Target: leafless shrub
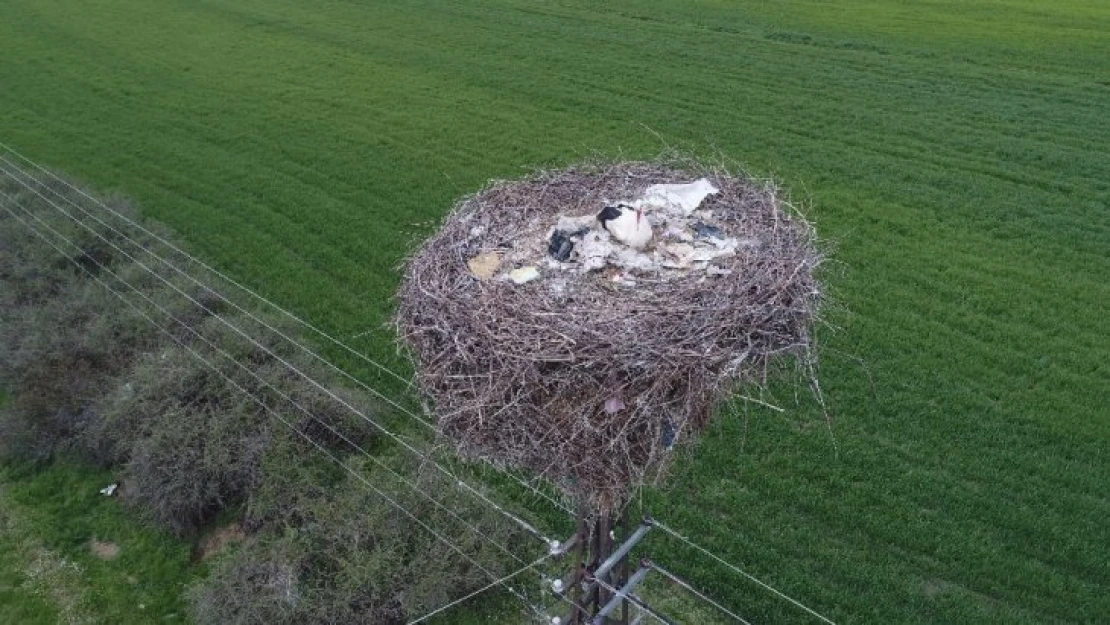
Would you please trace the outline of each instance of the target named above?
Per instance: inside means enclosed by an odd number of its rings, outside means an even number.
[[[0,227],[7,243],[18,241],[17,245],[6,245],[8,265],[0,282],[0,290],[5,294],[0,316],[0,386],[12,392],[10,401],[0,411],[0,457],[24,460],[46,460],[79,431],[91,417],[92,403],[113,386],[115,377],[154,342],[157,331],[132,309],[121,308],[117,299],[103,287],[86,279],[70,265],[51,265],[52,260],[37,253],[42,241],[28,240],[12,228],[12,219],[0,214]],[[133,268],[116,264],[114,270],[141,284]]]
[[[469,560],[477,561],[497,576],[514,568],[497,545],[528,558],[525,537],[494,510],[474,504],[436,471],[415,477],[421,490],[395,487],[384,469],[356,465],[358,471],[421,522],[449,535],[451,540],[469,559],[445,546],[409,516],[345,473],[331,474],[332,467],[285,463],[271,468],[253,501],[256,517],[269,519],[239,551],[220,556],[208,578],[197,583],[189,592],[193,615],[198,623],[292,623],[305,624],[350,623],[381,624],[404,623],[488,583],[490,579]],[[415,465],[390,458],[397,472],[414,476]],[[471,532],[446,510],[454,511],[482,533]],[[437,506],[424,494],[430,493],[443,507]]]
[[[115,385],[115,377],[158,341],[159,332],[136,309],[123,305],[117,297],[90,277],[90,273],[135,298],[127,283],[146,296],[162,300],[176,314],[186,314],[181,303],[166,300],[167,288],[124,254],[138,255],[137,249],[120,235],[90,221],[92,232],[61,214],[58,208],[79,214],[69,201],[86,208],[89,201],[76,191],[50,178],[25,178],[31,190],[2,175],[0,189],[15,200],[6,203],[0,214],[0,386],[12,395],[0,412],[0,458],[43,461],[68,445],[87,424],[96,420],[94,404]],[[111,201],[113,210],[134,217],[127,204]],[[32,226],[66,253],[60,252],[29,229],[20,219]],[[139,243],[150,244],[140,236]]]
[[[64,215],[62,211],[81,216],[69,202],[83,206],[87,200],[71,188],[46,176],[19,177],[27,186],[0,173],[0,191],[13,199],[4,202],[5,210],[0,210],[0,283],[5,287],[0,293],[0,303],[9,311],[29,306],[44,298],[53,296],[62,285],[87,279],[85,269],[95,272],[100,270],[98,265],[115,266],[123,257],[111,244],[121,245],[125,242],[119,235],[104,229],[95,234]],[[20,219],[30,224],[66,252],[62,255],[24,225]],[[128,204],[112,200],[107,205],[133,219],[134,213]],[[41,222],[28,215],[23,208],[32,212]],[[63,241],[61,237],[69,240],[75,247]],[[19,216],[13,217],[9,210]]]
[[[80,440],[105,465],[125,464],[128,499],[160,523],[180,534],[190,534],[220,511],[245,500],[261,480],[261,463],[275,436],[301,438],[291,427],[325,447],[349,453],[351,444],[364,445],[371,433],[347,410],[278,360],[298,360],[293,347],[258,332],[260,346],[251,344],[227,326],[250,327],[248,319],[238,316],[220,319],[212,318],[198,325],[191,344],[165,346],[143,357],[122,379],[115,391],[97,406],[98,418],[87,426]],[[348,401],[367,410],[374,408],[364,399],[348,394]],[[314,379],[326,379],[321,372],[301,361],[298,368],[310,370]]]
[[[301,562],[305,554],[294,536],[288,535],[265,541],[253,539],[229,555],[217,556],[217,563],[206,579],[190,588],[188,593],[193,620],[199,624],[241,625],[263,623],[275,625],[299,623],[298,614],[301,603],[298,587]]]
[[[0,211],[0,374],[0,386],[11,394],[0,410],[0,458],[43,461],[64,450],[105,467],[124,466],[129,501],[179,534],[187,534],[228,506],[243,502],[259,479],[259,465],[275,429],[286,430],[264,406],[270,407],[316,444],[345,453],[368,440],[368,427],[330,395],[367,411],[374,407],[360,395],[334,389],[327,394],[284,364],[288,363],[325,385],[334,387],[334,378],[299,349],[245,315],[228,316],[228,307],[218,296],[145,253],[142,247],[156,248],[149,235],[131,232],[134,242],[86,217],[93,232],[65,217],[44,198],[2,176],[0,189],[17,199],[8,206],[69,253],[61,254],[6,211]],[[56,189],[66,199],[54,199],[59,206],[79,214],[66,200],[88,208],[88,199],[57,181],[35,181],[30,186],[49,198]],[[112,208],[133,217],[127,205],[114,201]],[[69,248],[48,226],[77,246]],[[128,305],[97,279],[126,297]],[[312,445],[293,433],[296,440],[306,448]]]
[[[45,460],[63,449],[124,472],[123,499],[177,534],[189,534],[230,506],[245,504],[249,542],[218,557],[212,575],[191,591],[194,616],[201,623],[394,623],[426,612],[489,582],[474,561],[498,575],[506,574],[506,552],[519,553],[519,530],[495,512],[459,494],[455,483],[434,472],[422,476],[419,465],[379,454],[402,478],[363,458],[353,446],[369,450],[375,441],[370,428],[344,404],[377,417],[376,406],[359,393],[339,389],[333,376],[304,353],[242,314],[231,315],[217,297],[167,269],[115,234],[104,241],[55,215],[51,223],[89,254],[61,255],[3,212],[0,223],[0,385],[11,397],[0,410],[0,456]],[[394,498],[397,508],[339,466],[314,454],[322,446]],[[54,210],[23,190],[15,188],[21,203],[44,215]],[[442,544],[420,524],[445,532],[465,556]],[[124,304],[89,275],[105,280],[139,307]],[[328,391],[305,379],[288,364],[304,372]],[[155,278],[140,262],[157,270],[164,279]],[[112,242],[136,256],[128,259]]]

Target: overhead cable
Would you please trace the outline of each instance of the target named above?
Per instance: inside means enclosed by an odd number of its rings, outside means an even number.
[[[122,301],[133,308],[157,329],[164,333],[187,352],[225,380],[231,387],[248,397],[298,435],[303,438],[329,459],[339,465],[356,479],[410,519],[487,575],[491,579],[497,580],[495,575],[458,547],[356,471],[311,437],[283,418],[276,410],[241,386],[197,351],[161,326],[140,307],[125,297],[89,268],[74,260],[75,264]],[[70,240],[42,221],[38,220],[48,229],[75,248],[101,269],[140,294],[140,292]],[[68,256],[64,251],[4,204],[3,209],[64,256]],[[497,582],[503,585],[533,611],[543,617],[542,612],[507,582]],[[12,196],[0,190],[0,194],[12,204]],[[190,330],[189,326],[167,313],[170,318]],[[30,216],[35,217],[31,212],[23,208]],[[535,565],[529,564],[526,569]]]
[[[289,336],[202,282],[145,246],[88,211],[68,197],[46,186],[42,186],[61,200],[137,247],[174,271],[312,357],[422,425],[434,431],[435,426],[430,420],[420,416]],[[191,261],[281,313],[374,365],[411,387],[411,383],[398,373],[362,354],[285,309],[206,264],[146,227],[45,168],[4,143],[0,142],[0,147],[72,190]],[[573,514],[569,507],[512,473],[502,470],[510,478],[569,514]],[[35,180],[17,164],[0,155],[0,161],[29,179]]]
[[[4,173],[46,202],[61,213],[115,249],[125,257],[232,330],[338,403],[419,457],[429,462],[440,471],[455,481],[456,486],[470,493],[512,520],[527,531],[550,545],[554,542],[545,536],[531,524],[496,503],[436,461],[414,447],[398,435],[371,418],[330,389],[323,385],[241,329],[213,311],[207,306],[159,274],[147,265],[124,250],[90,226],[78,219],[23,180],[0,167],[0,172]],[[0,160],[11,166],[10,162],[0,156]]]

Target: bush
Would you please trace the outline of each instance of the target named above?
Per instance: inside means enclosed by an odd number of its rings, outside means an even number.
[[[123,264],[126,259],[113,245],[120,247],[134,255],[131,245],[122,236],[88,220],[99,236],[74,222],[41,197],[5,175],[0,180],[0,191],[14,197],[14,204],[32,212],[41,221],[37,221],[13,206],[19,217],[64,251],[64,255],[30,230],[7,211],[0,211],[0,283],[5,287],[1,295],[6,309],[31,306],[45,298],[53,296],[64,285],[89,279],[86,270],[95,274],[101,271],[97,263],[110,267]],[[74,216],[84,218],[68,201],[87,209],[90,204],[88,200],[64,184],[43,176],[32,184],[37,191]],[[105,203],[113,210],[130,219],[135,219],[135,213],[128,203],[120,200],[109,200]],[[50,232],[42,222],[86,253],[87,257],[77,252],[73,247]],[[144,244],[150,243],[146,236],[137,236],[136,240]]]
[[[155,520],[180,535],[192,532],[222,510],[243,500],[257,482],[259,460],[270,439],[269,420],[244,396],[229,388],[222,379],[179,349],[167,351],[166,358],[145,358],[135,367],[141,375],[119,394],[121,401],[105,407],[99,423],[101,436],[108,432],[101,447],[112,447],[114,459],[124,464],[126,499]]]
[[[122,468],[124,500],[178,535],[191,534],[227,508],[243,504],[249,542],[216,562],[210,577],[189,590],[194,616],[200,623],[395,623],[422,614],[488,582],[485,574],[339,467],[316,453],[317,444],[348,462],[364,460],[350,445],[369,451],[376,439],[368,425],[329,395],[333,394],[379,419],[365,395],[339,389],[333,376],[297,349],[243,316],[224,317],[265,346],[253,345],[212,315],[229,313],[219,300],[112,236],[108,238],[159,271],[173,286],[167,285],[105,243],[63,218],[46,218],[95,258],[60,255],[5,213],[0,213],[0,395],[10,393],[0,405],[0,460],[45,460],[63,451],[107,467]],[[437,471],[419,475],[417,463],[378,456],[417,483],[415,491],[381,468],[357,468],[422,521],[449,536],[460,549],[499,575],[505,556],[495,545],[513,549],[521,537],[499,514],[468,499]],[[96,265],[100,263],[206,339],[201,340]],[[54,210],[33,195],[0,182],[37,214],[50,215]],[[483,531],[476,535],[424,496],[429,493]],[[89,272],[104,279],[138,305],[137,311],[89,277]],[[326,394],[277,360],[286,360],[331,390]],[[202,303],[207,311],[188,301],[174,287]],[[253,399],[277,411],[284,423]]]
[[[0,212],[0,364],[0,387],[11,392],[11,401],[0,410],[0,459],[44,461],[61,449],[94,417],[92,403],[112,387],[116,376],[156,343],[158,332],[140,313],[120,302],[117,297],[89,277],[89,271],[120,289],[126,289],[96,264],[100,263],[152,298],[165,301],[167,288],[95,235],[59,214],[45,201],[5,177],[0,186],[41,219],[96,259],[95,263],[59,242],[71,255],[62,256],[6,211]],[[127,250],[130,246],[118,235],[105,231],[104,238]],[[83,201],[75,192],[54,183],[70,200]],[[46,236],[53,237],[40,223],[24,218]],[[113,208],[128,215],[130,209],[118,203]],[[170,303],[170,309],[181,311],[183,305]]]
[[[59,285],[53,296],[35,304],[7,310],[4,315],[0,339],[0,357],[5,362],[0,384],[12,391],[12,400],[0,413],[0,426],[4,434],[0,454],[7,458],[25,460],[45,460],[75,435],[89,419],[93,401],[111,388],[117,375],[131,363],[138,354],[153,345],[155,330],[133,310],[120,308],[115,297],[98,284],[74,281]]]
[[[180,536],[194,531],[222,510],[245,501],[260,479],[260,464],[274,436],[296,436],[251,396],[276,410],[281,417],[325,446],[345,452],[346,443],[330,432],[329,427],[359,444],[366,444],[369,432],[351,413],[280,363],[276,358],[235,333],[220,319],[208,319],[196,328],[214,347],[194,338],[188,349],[174,344],[142,358],[126,375],[115,391],[96,407],[97,418],[89,423],[81,437],[81,446],[104,465],[125,465],[125,493],[129,501]],[[283,359],[296,359],[294,348],[260,334],[257,340]],[[254,336],[255,327],[242,317],[231,317],[226,320]],[[368,402],[352,396],[349,400],[369,410]],[[214,369],[197,358],[189,349],[205,359]],[[313,379],[320,379],[320,372],[312,370]],[[312,368],[301,362],[297,368]],[[291,401],[306,409],[301,412]],[[232,379],[242,390],[227,381]],[[233,360],[218,351],[224,350]]]
[[[297,590],[300,580],[300,568],[304,553],[294,536],[281,536],[265,541],[252,541],[240,548],[233,558],[224,558],[210,574],[209,579],[190,588],[188,592],[193,620],[199,624],[228,624],[265,623],[275,625],[297,622],[301,600]]]
[[[365,442],[365,424],[355,424],[345,408],[330,400],[259,347],[252,345],[210,314],[226,314],[226,305],[217,297],[166,268],[114,233],[96,224],[105,241],[61,215],[45,201],[6,178],[0,184],[23,205],[89,254],[62,256],[5,211],[0,216],[0,386],[13,394],[0,410],[0,459],[44,461],[65,450],[105,467],[124,466],[128,500],[180,535],[191,532],[225,507],[242,502],[258,480],[258,467],[274,426],[283,427],[258,404],[226,382],[226,375],[284,415],[319,443],[335,448],[347,445],[321,422]],[[305,363],[304,355],[242,316],[228,320],[319,380],[321,372]],[[89,275],[97,276],[127,297],[138,309],[124,302]],[[74,201],[86,206],[88,201],[58,183],[49,183]],[[178,343],[186,345],[218,367],[214,372]],[[236,363],[243,363],[280,392],[246,374]],[[187,328],[232,354],[233,363]],[[160,273],[162,280],[117,249],[114,245]],[[312,418],[293,408],[283,393],[310,411]],[[127,205],[115,202],[112,208],[133,217]],[[150,237],[136,234],[138,243],[150,247]],[[355,396],[347,396],[350,402],[367,406]],[[53,239],[39,222],[30,223]]]
[[[252,517],[272,519],[243,548],[218,560],[208,578],[194,585],[188,592],[194,618],[199,623],[404,623],[490,582],[486,574],[359,481],[346,475],[324,488],[305,488],[336,476],[329,467],[302,466],[267,474],[252,501]],[[476,561],[499,576],[505,573],[507,556],[494,545],[502,545],[513,552],[527,554],[520,531],[496,511],[476,504],[436,471],[416,476],[420,493],[403,486],[383,469],[360,466],[357,470],[425,524],[435,528]],[[427,493],[481,530],[481,535],[472,532],[421,494]],[[400,474],[414,475],[415,464],[391,459]],[[271,512],[258,509],[268,505],[277,508]]]

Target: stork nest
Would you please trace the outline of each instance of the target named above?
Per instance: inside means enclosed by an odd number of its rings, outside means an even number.
[[[811,357],[812,331],[823,291],[814,273],[822,260],[814,229],[781,199],[772,185],[697,166],[650,161],[608,165],[584,165],[539,174],[522,181],[497,182],[458,203],[440,228],[406,263],[396,319],[401,339],[416,360],[417,386],[432,402],[440,431],[464,454],[507,467],[521,468],[550,479],[574,499],[606,511],[625,501],[631,490],[662,475],[674,444],[688,441],[706,426],[715,403],[747,384],[765,384],[777,360],[785,356]],[[542,244],[559,217],[596,214],[607,202],[635,198],[652,184],[688,182],[704,175],[720,190],[699,206],[729,236],[753,243],[714,263],[728,274],[692,270],[636,274],[619,283],[606,270],[583,272],[543,270],[540,278],[520,285],[505,279],[479,279],[468,268],[468,260],[493,251],[512,259],[512,249]]]

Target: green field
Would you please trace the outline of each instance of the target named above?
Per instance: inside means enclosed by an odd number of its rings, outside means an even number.
[[[190,566],[190,548],[167,533],[139,525],[113,500],[100,495],[98,490],[114,479],[110,472],[85,470],[62,463],[34,472],[8,467],[0,468],[0,622],[15,624],[48,623],[117,623],[182,622],[185,614],[181,591],[200,566]],[[97,555],[92,548],[95,543],[113,546],[118,550],[111,556]]]
[[[717,424],[693,457],[679,464],[669,489],[644,495],[654,513],[724,557],[840,622],[1097,622],[1110,616],[1110,160],[1110,5],[1104,2],[829,0],[753,2],[655,0],[581,1],[131,0],[6,0],[0,7],[0,139],[40,162],[136,200],[145,214],[171,225],[203,258],[375,357],[400,367],[387,329],[397,265],[456,199],[492,179],[591,157],[651,157],[667,146],[741,163],[751,172],[780,180],[832,244],[830,326],[823,331],[822,383],[832,411],[837,454],[816,404],[785,387],[774,389],[786,415],[755,407]],[[655,536],[649,552],[753,622],[806,622],[803,613],[662,536]]]

